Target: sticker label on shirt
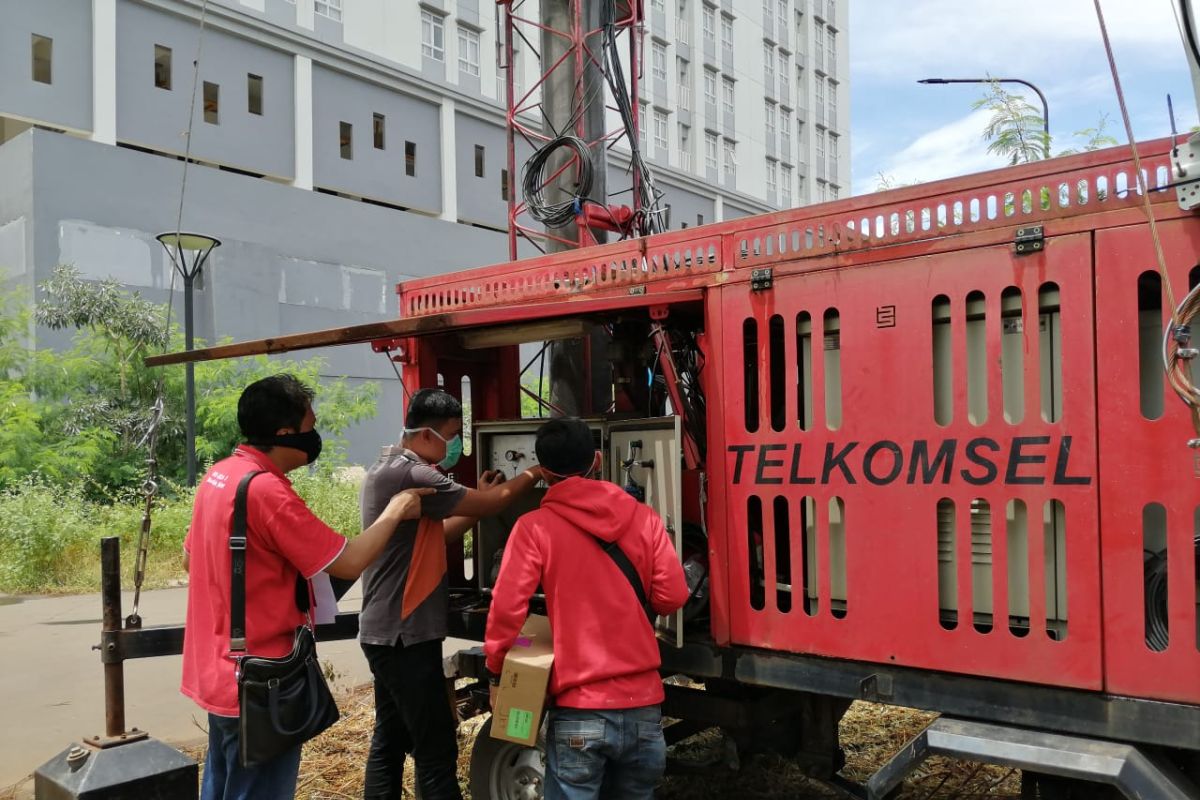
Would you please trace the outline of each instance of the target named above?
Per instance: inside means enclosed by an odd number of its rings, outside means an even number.
[[[532,731],[533,715],[531,711],[517,708],[510,708],[508,722],[506,732],[508,736],[523,739],[528,739]]]

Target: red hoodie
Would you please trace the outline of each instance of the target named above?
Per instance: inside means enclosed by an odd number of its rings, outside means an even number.
[[[679,609],[689,596],[682,568],[659,515],[614,484],[575,477],[552,485],[538,509],[521,516],[508,539],[488,618],[485,647],[488,669],[499,675],[505,658],[527,616],[529,601],[540,583],[546,598],[555,656],[549,690],[558,706],[595,709],[626,709],[661,703],[664,695],[658,671],[661,662],[656,636],[626,577],[589,533],[619,545],[640,574],[653,610],[664,615]]]

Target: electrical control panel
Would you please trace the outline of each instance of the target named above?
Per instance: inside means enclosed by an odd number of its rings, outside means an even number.
[[[613,482],[659,513],[678,553],[682,553],[681,492],[681,435],[679,417],[613,421],[596,419],[586,420],[593,431],[596,449],[603,454],[602,479]],[[544,420],[475,422],[474,433],[479,472],[498,470],[510,479],[538,463],[534,445],[537,430]],[[498,515],[481,519],[476,529],[474,553],[475,571],[480,589],[487,591],[494,586],[508,536],[520,516],[538,507],[546,490],[545,484],[540,484]],[[658,620],[659,633],[682,645],[682,615]]]

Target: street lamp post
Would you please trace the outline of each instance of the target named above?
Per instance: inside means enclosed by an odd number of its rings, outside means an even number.
[[[200,274],[212,250],[222,244],[219,240],[202,234],[172,232],[160,233],[156,238],[163,246],[170,258],[173,266],[184,282],[184,307],[185,349],[190,352],[193,348],[193,290],[195,278]],[[195,401],[194,364],[190,361],[186,365],[185,401],[186,407],[186,452],[188,485],[194,488],[196,481],[195,431]]]
[[[1022,79],[1010,78],[925,78],[917,81],[921,84],[935,85],[971,83],[971,84],[1014,83],[1026,86],[1034,91],[1040,99],[1043,109],[1044,154],[1047,160],[1050,156],[1050,138],[1047,100],[1041,90],[1032,83]]]

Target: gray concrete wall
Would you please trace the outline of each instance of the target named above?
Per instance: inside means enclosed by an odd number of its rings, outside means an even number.
[[[507,203],[501,195],[501,171],[507,168],[507,147],[505,130],[500,126],[460,112],[456,116],[456,158],[458,217],[463,220],[503,228],[507,227]],[[510,179],[510,190],[519,191],[519,182],[523,165],[533,151],[524,141],[518,141],[516,179]],[[475,145],[485,147],[485,167],[483,177],[477,177],[475,170]]]
[[[26,297],[30,296],[33,279],[33,256],[31,243],[33,236],[33,161],[32,154],[33,132],[27,131],[0,147],[0,287],[21,287]]]
[[[282,178],[294,176],[294,91],[292,55],[209,28],[205,32],[201,54],[191,152],[194,157]],[[184,153],[198,32],[195,22],[133,3],[123,2],[117,4],[117,134],[120,141],[175,153]],[[171,90],[156,87],[154,77],[155,44],[172,49]],[[252,73],[263,78],[263,115],[247,112],[247,75]],[[219,85],[218,124],[204,121],[203,81]]]
[[[393,286],[406,277],[438,274],[505,260],[505,235],[195,165],[189,171],[183,227],[217,235],[224,243],[214,254],[196,296],[197,334],[209,340],[255,338],[394,318],[398,312]],[[46,280],[57,263],[73,263],[85,276],[97,279],[113,276],[153,300],[167,300],[172,272],[153,234],[175,228],[182,164],[177,160],[33,130],[0,148],[0,257],[12,248],[5,245],[4,220],[31,216],[21,205],[20,196],[32,197],[32,235],[25,239],[32,280]],[[380,443],[393,440],[399,427],[400,388],[386,359],[363,345],[304,352],[301,357],[326,357],[326,375],[346,375],[352,383],[376,382],[380,388],[380,415],[353,431],[349,456],[358,463],[374,460]],[[64,341],[39,330],[39,346],[58,346]],[[174,294],[176,320],[182,318],[182,291],[178,285]],[[112,186],[123,187],[115,198]]]
[[[92,36],[91,3],[80,0],[0,0],[0,114],[10,114],[82,131],[90,131],[92,127]],[[32,33],[52,38],[52,84],[45,84],[32,80]]]
[[[441,211],[441,145],[439,109],[435,104],[315,65],[313,71],[313,117],[314,185],[434,213]],[[353,124],[353,159],[341,158],[339,124],[343,121]],[[373,113],[385,115],[385,150],[373,148]],[[405,140],[417,143],[416,176],[405,175]]]

